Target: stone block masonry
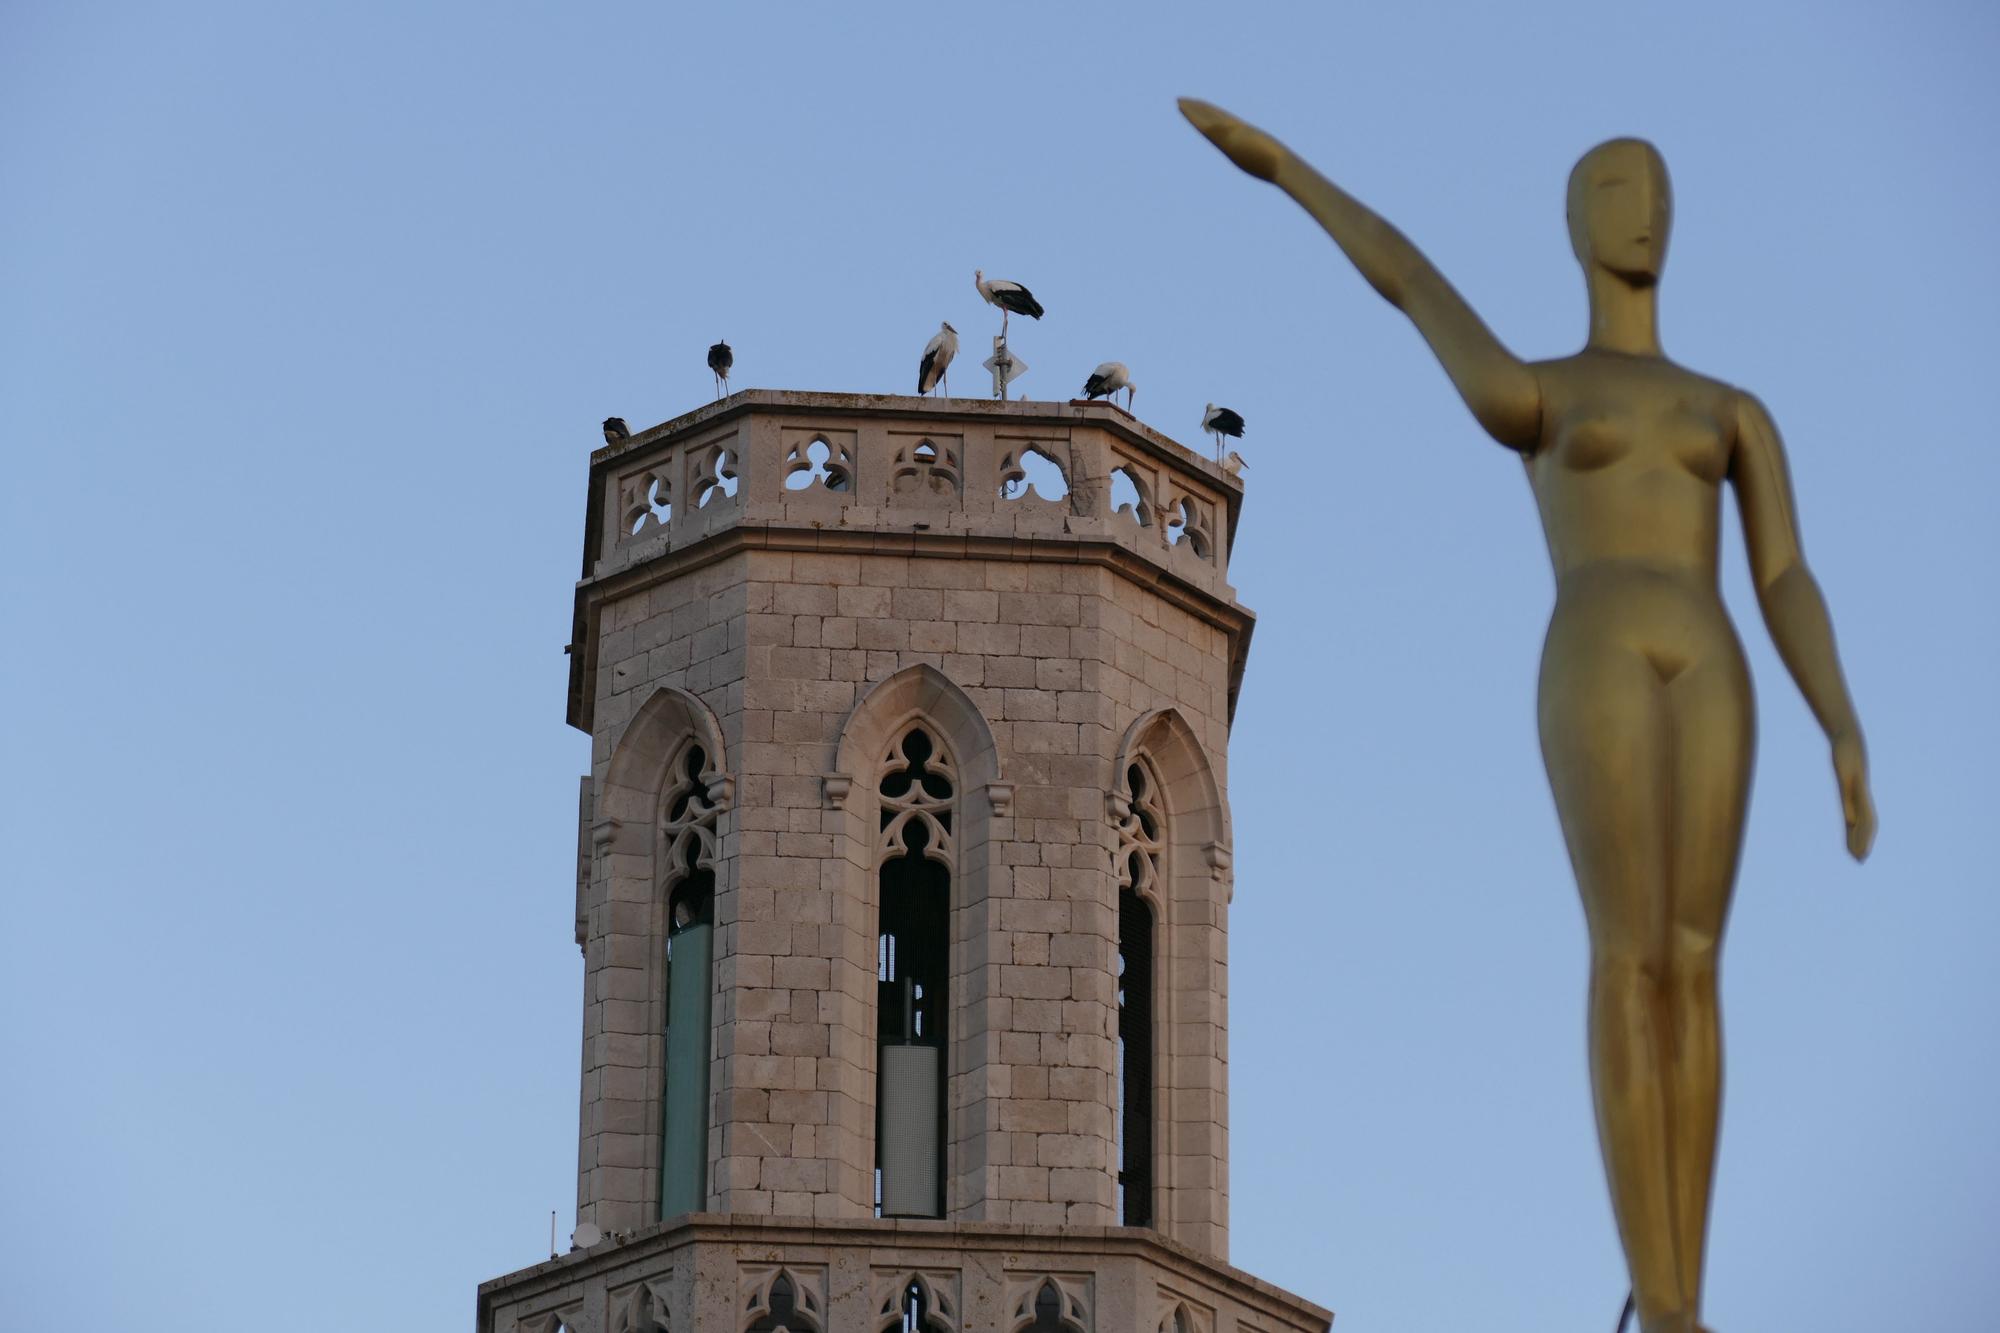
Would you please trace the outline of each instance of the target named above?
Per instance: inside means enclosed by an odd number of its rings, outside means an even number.
[[[1233,890],[1225,764],[1228,730],[1253,622],[1226,581],[1241,492],[1237,479],[1107,404],[998,403],[756,391],[736,395],[596,453],[571,652],[570,721],[593,737],[578,894],[585,981],[577,1217],[619,1240],[576,1272],[547,1265],[482,1288],[482,1329],[508,1333],[574,1317],[629,1328],[636,1299],[721,1311],[689,1326],[728,1328],[757,1303],[819,1301],[818,1329],[832,1310],[859,1310],[885,1328],[875,1286],[934,1279],[937,1327],[1017,1329],[1059,1294],[1072,1328],[1139,1328],[1088,1312],[1115,1308],[1201,1330],[1325,1328],[1326,1313],[1227,1269],[1227,908]],[[935,996],[923,999],[943,1061],[938,1221],[877,1220],[877,1070],[897,967],[885,893],[901,857],[947,887]],[[684,1225],[661,1215],[662,1146],[669,956],[694,876],[712,888],[713,941],[703,1215]],[[1143,899],[1150,994],[1121,996],[1121,902]],[[995,1256],[1028,1238],[1048,1249],[1049,1297]],[[648,1235],[646,1275],[617,1266]]]

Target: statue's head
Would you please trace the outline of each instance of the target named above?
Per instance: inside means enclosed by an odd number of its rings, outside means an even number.
[[[1567,207],[1568,223],[1574,251],[1585,268],[1601,267],[1638,286],[1656,283],[1663,269],[1671,222],[1671,188],[1663,158],[1653,145],[1637,138],[1618,138],[1596,145],[1578,161],[1569,179]]]

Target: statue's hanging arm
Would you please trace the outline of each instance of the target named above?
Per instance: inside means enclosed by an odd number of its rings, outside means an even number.
[[[1829,741],[1842,803],[1848,850],[1857,861],[1866,858],[1875,836],[1876,818],[1868,781],[1865,749],[1859,722],[1839,664],[1830,617],[1820,588],[1805,562],[1798,537],[1792,489],[1778,433],[1764,406],[1748,393],[1739,393],[1729,477],[1736,491],[1752,573],[1763,617],[1777,650]]]
[[[1321,224],[1375,290],[1414,321],[1479,424],[1498,442],[1526,453],[1536,446],[1540,432],[1541,394],[1534,370],[1507,349],[1428,259],[1396,228],[1327,179],[1269,135],[1209,103],[1183,98],[1178,105],[1186,117],[1242,170],[1285,190]]]

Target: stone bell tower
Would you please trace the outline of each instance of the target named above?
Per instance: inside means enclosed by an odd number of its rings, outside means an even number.
[[[1235,478],[1112,406],[744,391],[595,453],[572,639],[569,720],[594,741],[582,792],[575,922],[585,970],[576,1250],[480,1288],[479,1333],[879,1333],[1287,1333],[1327,1329],[1329,1313],[1228,1266],[1226,943],[1232,881],[1225,748],[1253,621],[1229,587],[1226,564],[1243,491]]]

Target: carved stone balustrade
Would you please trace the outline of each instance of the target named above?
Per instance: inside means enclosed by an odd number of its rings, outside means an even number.
[[[683,569],[743,548],[913,555],[979,555],[1030,560],[1115,562],[1173,600],[1234,603],[1227,565],[1243,493],[1241,482],[1219,466],[1105,402],[1056,404],[750,389],[596,451],[592,459],[592,493],[571,684],[571,722],[586,727],[595,690],[592,644],[583,620],[591,589],[613,594],[645,569]]]
[[[738,1333],[780,1326],[794,1333],[884,1333],[905,1328],[904,1300],[913,1287],[921,1293],[927,1328],[968,1333],[1324,1333],[1332,1316],[1324,1309],[1145,1229],[865,1220],[831,1223],[697,1213],[482,1284],[478,1299],[478,1333]]]

